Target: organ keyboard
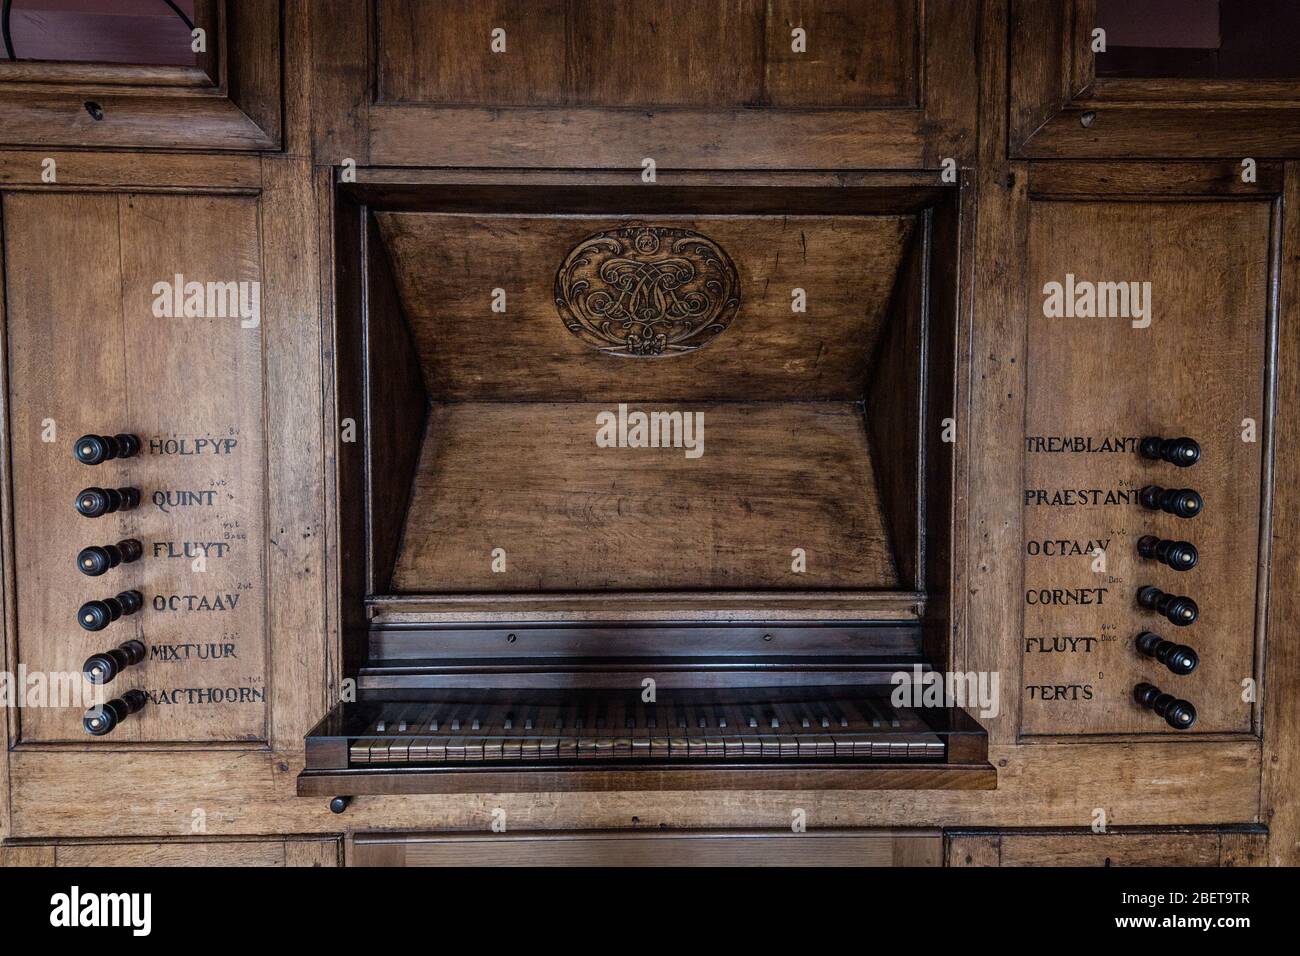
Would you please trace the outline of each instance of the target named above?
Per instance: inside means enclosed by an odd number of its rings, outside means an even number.
[[[706,691],[679,691],[656,703],[641,702],[639,694],[556,694],[502,702],[462,695],[433,701],[382,704],[352,717],[365,725],[347,730],[349,762],[358,765],[440,763],[494,761],[635,760],[775,760],[844,758],[943,759],[945,744],[915,713],[895,711],[886,700],[864,695],[860,689],[825,689],[818,695],[764,691],[739,697]]]
[[[865,673],[806,675],[813,683],[745,686],[728,682],[725,674],[695,675],[699,683],[674,683],[662,671],[655,702],[642,701],[639,686],[562,686],[534,686],[464,686],[463,675],[443,674],[444,686],[363,691],[363,701],[340,704],[306,736],[306,766],[298,781],[299,794],[337,797],[330,805],[341,813],[351,795],[466,792],[551,792],[600,790],[839,789],[986,788],[995,785],[984,729],[961,709],[892,706],[889,685]]]

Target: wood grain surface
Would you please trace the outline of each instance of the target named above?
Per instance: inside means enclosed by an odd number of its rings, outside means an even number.
[[[85,658],[135,637],[152,647],[150,659],[108,685],[113,693],[138,686],[155,695],[155,704],[121,726],[112,741],[264,740],[267,723],[261,327],[242,328],[240,318],[154,317],[155,283],[172,285],[178,273],[190,281],[261,281],[258,204],[254,198],[147,194],[22,193],[5,196],[12,475],[16,502],[13,527],[17,588],[16,655],[32,671],[77,675]],[[25,708],[22,741],[84,741],[79,706]],[[110,434],[135,432],[144,444],[140,456],[89,467],[74,460],[71,444],[83,433]],[[109,597],[130,587],[143,591],[145,608],[95,634],[77,626],[76,609],[84,601]],[[127,536],[141,539],[145,557],[93,578],[79,574],[74,558],[82,547],[114,543]],[[142,497],[140,508],[90,520],[74,511],[75,496],[84,486],[137,487]]]
[[[1265,385],[1268,368],[1270,202],[1178,203],[1039,202],[1031,205],[1028,298],[1028,383],[1026,434],[1030,439],[1089,439],[1193,436],[1202,446],[1202,460],[1187,469],[1142,459],[1132,446],[1113,452],[1027,450],[1025,457],[1025,546],[1044,550],[1026,557],[1025,668],[1026,694],[1023,727],[1029,733],[1178,732],[1129,700],[1134,684],[1145,680],[1193,702],[1200,716],[1192,732],[1250,732],[1252,703],[1243,698],[1243,682],[1256,678],[1255,642],[1262,465],[1269,435],[1257,426],[1255,441],[1243,441],[1243,419],[1265,424]],[[1151,326],[1136,329],[1130,317],[1054,318],[1043,316],[1044,286],[1070,273],[1079,281],[1151,282]],[[1179,677],[1134,650],[1134,637],[1146,629],[1195,648],[1202,661],[1193,674]],[[1198,490],[1206,504],[1192,520],[1147,510],[1126,498],[1148,484]],[[1147,584],[1195,599],[1201,619],[1179,628],[1135,603],[1136,589]],[[1136,542],[1144,534],[1193,542],[1201,555],[1195,568],[1182,573],[1137,555]],[[1051,504],[1061,490],[1102,493],[1097,503]],[[1061,649],[1051,641],[1064,635],[1096,638],[1090,648]],[[1079,589],[1090,589],[1087,604],[1042,604],[1060,588],[1068,602]],[[1084,554],[1051,555],[1045,542],[1082,542]],[[1087,542],[1104,543],[1107,570],[1096,573]]]
[[[844,217],[590,218],[452,215],[380,212],[377,216],[432,399],[525,401],[860,400],[869,362],[883,323],[904,242],[914,226],[912,217]],[[555,306],[555,276],[571,250],[592,235],[632,220],[691,230],[712,239],[734,262],[740,278],[740,310],[729,328],[696,352],[650,360],[622,359],[593,351],[567,330]],[[493,289],[506,291],[506,313],[491,311]],[[806,292],[807,312],[792,311],[794,289]]]
[[[849,403],[672,405],[672,410],[704,416],[704,454],[692,460],[681,448],[601,448],[596,445],[597,415],[607,407],[590,403],[551,404],[461,403],[433,406],[394,577],[395,590],[411,592],[770,588],[894,588],[898,581],[880,507],[860,408]],[[794,548],[807,551],[807,573],[792,571]],[[506,572],[494,573],[492,551],[505,549]]]

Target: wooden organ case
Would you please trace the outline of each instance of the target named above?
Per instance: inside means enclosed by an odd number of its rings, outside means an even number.
[[[336,213],[339,278],[336,371],[341,406],[362,409],[360,440],[339,445],[341,525],[348,533],[345,599],[355,601],[345,663],[357,690],[309,735],[300,792],[319,794],[521,790],[991,788],[984,730],[961,710],[918,703],[935,662],[945,669],[950,625],[954,388],[959,290],[960,191],[923,182],[813,185],[715,177],[674,188],[556,186],[529,175],[511,184],[399,184],[338,190]]]
[[[1295,703],[1300,564],[1300,77],[1284,44],[1290,3],[1197,0],[1172,24],[1145,0],[673,0],[612,4],[589,0],[177,0],[213,43],[136,62],[89,27],[83,4],[15,3],[17,61],[0,60],[0,586],[3,674],[68,675],[106,689],[111,707],[7,705],[0,723],[0,863],[190,862],[368,865],[521,862],[857,862],[944,865],[1292,863],[1300,861],[1300,716]],[[259,291],[259,316],[184,314],[185,282]],[[144,19],[122,33],[186,39],[167,5],[139,2],[113,14]],[[78,27],[71,48],[36,29],[47,6]]]

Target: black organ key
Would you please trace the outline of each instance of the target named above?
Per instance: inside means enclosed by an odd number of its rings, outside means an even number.
[[[657,701],[647,704],[648,725],[651,730],[651,756],[655,758],[665,758],[670,756],[671,734],[669,725],[670,721],[665,707],[661,708]]]
[[[774,715],[772,719],[772,726],[780,730],[780,752],[782,756],[798,756],[800,749],[800,740],[797,731],[797,723],[790,708],[783,704],[775,704],[774,709]]]
[[[589,711],[589,703],[585,697],[581,697],[576,701],[572,729],[574,737],[574,746],[578,759],[590,759],[595,756],[595,745],[594,734],[589,725],[595,722]]]
[[[540,759],[540,746],[536,728],[540,725],[540,705],[530,704],[523,718],[523,730],[519,741],[520,751],[520,759],[526,762]]]
[[[634,759],[643,759],[649,757],[650,743],[650,732],[646,723],[643,703],[638,695],[630,700],[628,722],[632,725],[629,729],[629,756]]]
[[[708,722],[702,703],[690,702],[688,706],[690,738],[689,737],[690,756],[708,756],[716,754],[716,746],[711,740],[711,736],[708,730]]]
[[[486,740],[482,731],[487,719],[487,708],[482,703],[474,703],[471,707],[465,723],[465,736],[464,747],[465,759],[471,761],[480,761],[485,759],[485,746]]]
[[[500,739],[501,759],[505,761],[520,760],[522,755],[522,732],[516,728],[516,715],[514,709],[509,709],[503,716]]]
[[[556,735],[546,729],[552,723],[558,708],[548,705],[543,705],[538,708],[535,724],[538,729],[534,737],[538,750],[538,759],[545,760],[554,760],[561,758],[561,739]]]
[[[563,760],[573,760],[578,758],[576,732],[574,726],[577,716],[577,707],[575,702],[562,704],[554,721],[554,738],[557,748],[557,758]]]
[[[669,756],[675,758],[686,758],[689,754],[689,733],[687,717],[681,698],[675,698],[672,704]]]

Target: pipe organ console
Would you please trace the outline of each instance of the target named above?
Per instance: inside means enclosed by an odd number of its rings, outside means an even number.
[[[1214,58],[1170,54],[1160,30],[1192,29],[1093,3],[724,0],[708,19],[688,0],[643,4],[252,0],[179,5],[218,35],[220,55],[148,49],[172,11],[82,17],[56,42],[18,16],[13,61],[0,60],[0,623],[4,627],[0,859],[51,861],[67,842],[276,840],[283,858],[365,860],[453,859],[471,831],[498,841],[483,858],[547,859],[546,840],[650,841],[650,831],[789,835],[792,813],[854,853],[945,864],[1090,860],[1103,831],[1109,861],[1139,836],[1190,862],[1298,862],[1297,535],[1300,531],[1300,75],[1224,0]],[[1124,42],[1098,52],[1082,40],[1096,17]],[[142,806],[110,783],[124,766],[151,795]]]

